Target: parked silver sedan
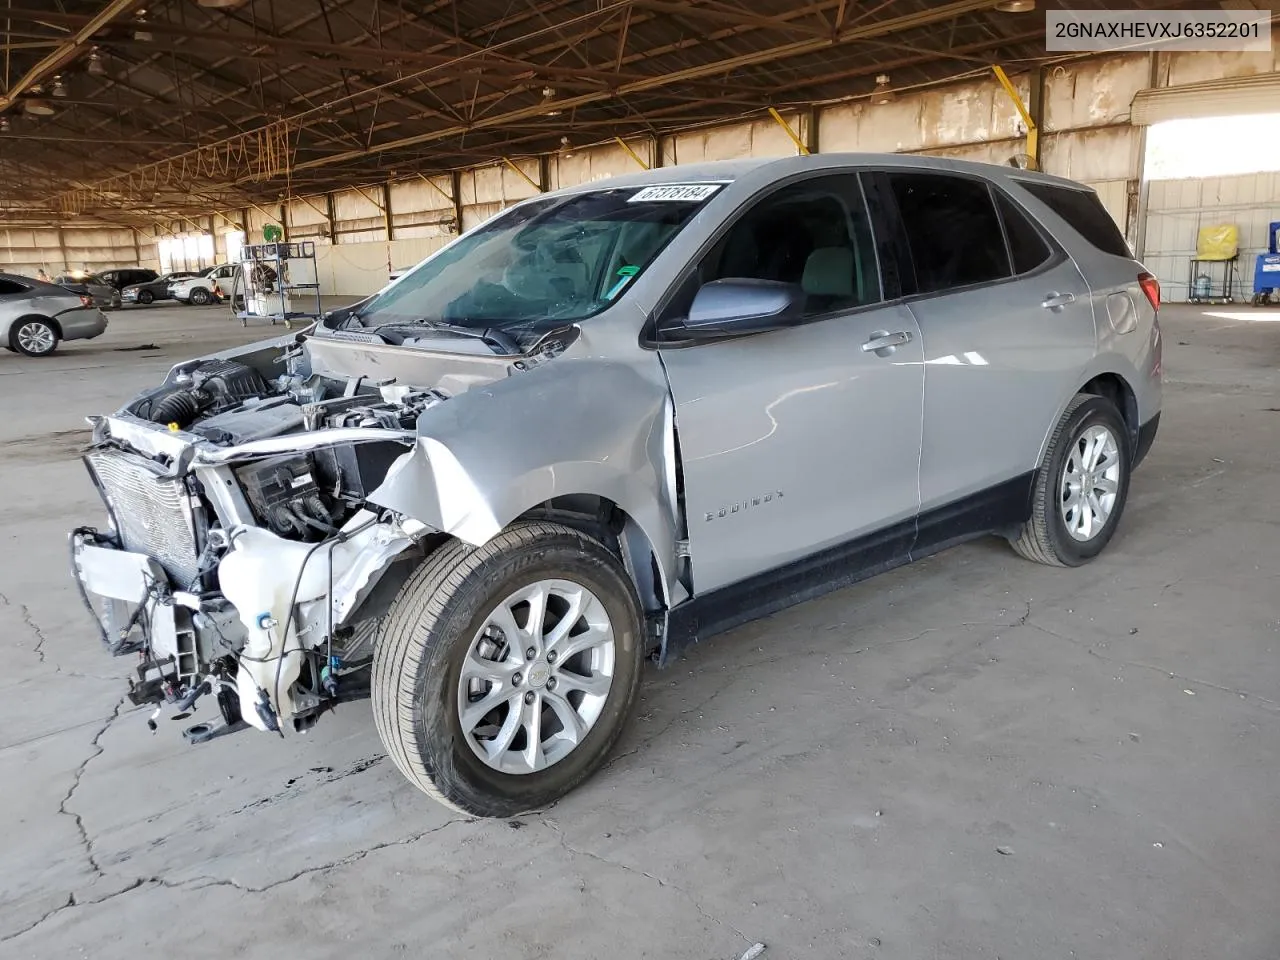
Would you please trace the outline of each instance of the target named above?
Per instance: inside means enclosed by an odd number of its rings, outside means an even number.
[[[47,356],[54,352],[62,340],[93,339],[105,332],[109,321],[88,294],[76,294],[60,286],[41,282],[27,277],[0,273],[0,345],[29,357]]]

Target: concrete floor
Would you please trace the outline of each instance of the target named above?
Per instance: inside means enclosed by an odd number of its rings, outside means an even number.
[[[1165,310],[1167,393],[1163,432],[1135,481],[1120,533],[1102,559],[1078,571],[1035,567],[995,541],[969,545],[715,639],[666,672],[649,672],[635,721],[609,768],[546,814],[508,822],[463,822],[413,791],[384,758],[365,703],[345,706],[305,737],[279,740],[251,731],[191,748],[169,720],[155,736],[121,698],[129,663],[103,654],[67,577],[65,531],[101,516],[75,450],[85,438],[82,414],[107,411],[181,358],[268,332],[242,329],[219,308],[156,308],[114,313],[108,335],[40,362],[0,354],[0,492],[7,507],[0,551],[0,824],[0,957],[558,957],[736,958],[757,940],[776,958],[1214,958],[1273,958],[1280,954],[1280,776],[1280,482],[1280,322],[1280,314],[1241,308],[1226,317],[1174,306]]]

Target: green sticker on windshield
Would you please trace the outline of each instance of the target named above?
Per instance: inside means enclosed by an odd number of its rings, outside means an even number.
[[[640,267],[627,265],[622,267],[617,271],[618,281],[605,295],[605,299],[610,301],[616,297],[639,271]]]

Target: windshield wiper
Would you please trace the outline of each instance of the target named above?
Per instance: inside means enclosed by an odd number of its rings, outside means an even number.
[[[523,351],[516,340],[505,332],[495,328],[474,328],[439,320],[423,318],[416,321],[382,324],[369,331],[375,334],[382,330],[390,328],[408,330],[423,327],[429,329],[481,340],[498,347],[506,353],[513,355],[522,355]]]

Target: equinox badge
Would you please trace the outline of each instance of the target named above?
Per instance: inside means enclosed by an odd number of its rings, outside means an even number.
[[[783,491],[777,490],[769,493],[745,499],[741,501],[723,506],[717,511],[707,511],[704,515],[704,521],[722,518],[768,503],[783,497]]]

